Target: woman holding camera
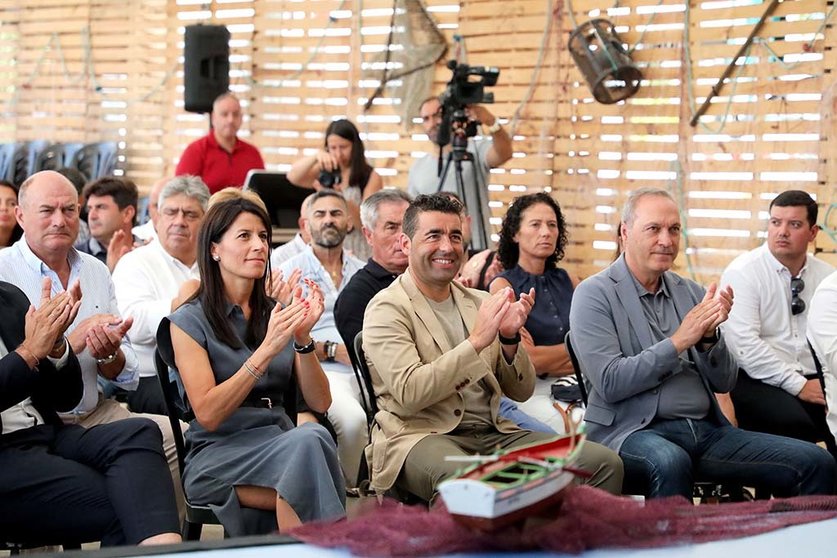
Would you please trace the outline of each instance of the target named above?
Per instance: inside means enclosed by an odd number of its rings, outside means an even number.
[[[325,150],[299,160],[293,164],[287,176],[290,182],[298,186],[317,189],[332,188],[342,193],[348,203],[350,215],[352,219],[352,232],[345,238],[344,246],[360,259],[367,260],[370,254],[370,248],[362,235],[359,208],[362,201],[383,187],[383,182],[381,177],[366,160],[364,146],[356,127],[350,120],[342,119],[330,123],[325,134]]]

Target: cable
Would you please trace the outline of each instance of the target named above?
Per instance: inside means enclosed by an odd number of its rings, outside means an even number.
[[[538,55],[527,90],[514,112],[509,126],[511,135],[515,135],[521,112],[530,101],[537,85],[537,81],[544,62],[545,55],[550,39],[555,20],[559,18],[559,23],[558,28],[561,29],[562,17],[563,11],[554,9],[552,0],[547,0],[546,4],[549,17],[547,24],[542,35]]]

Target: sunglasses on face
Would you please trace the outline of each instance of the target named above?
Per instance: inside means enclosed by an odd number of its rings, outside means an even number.
[[[791,307],[792,315],[797,315],[805,311],[806,307],[805,301],[799,296],[806,286],[801,277],[793,277],[790,282],[791,294],[792,294]]]

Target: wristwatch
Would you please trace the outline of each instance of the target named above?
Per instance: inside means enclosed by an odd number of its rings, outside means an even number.
[[[518,330],[514,337],[508,338],[500,334],[498,335],[500,343],[504,345],[515,345],[521,343],[521,336]]]
[[[331,341],[324,341],[324,351],[326,355],[326,362],[334,362],[335,360],[337,348],[338,343]]]
[[[315,342],[312,337],[309,342],[305,345],[298,345],[295,340],[293,346],[294,351],[300,354],[307,354],[313,352],[315,349]]]
[[[97,358],[95,362],[99,365],[106,365],[111,363],[115,361],[118,355],[118,349],[117,351],[110,355],[106,357],[102,358]]]

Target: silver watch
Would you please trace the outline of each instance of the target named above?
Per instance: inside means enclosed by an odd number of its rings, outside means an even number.
[[[118,349],[117,351],[110,355],[106,357],[102,358],[97,358],[96,361],[97,365],[105,365],[109,364],[113,362],[117,359],[118,353]]]

